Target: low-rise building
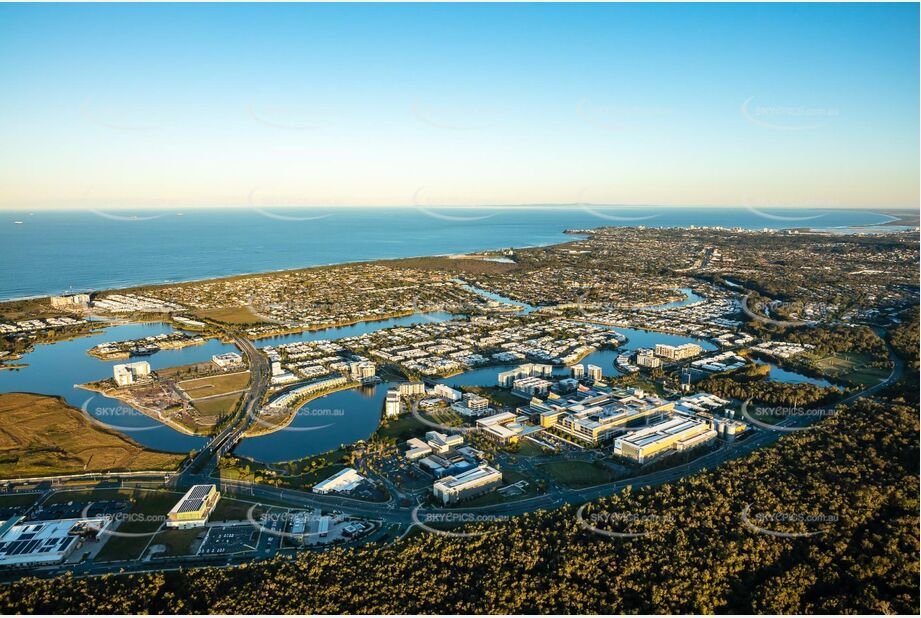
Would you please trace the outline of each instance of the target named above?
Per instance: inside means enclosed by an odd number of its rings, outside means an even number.
[[[426,456],[432,453],[432,448],[425,442],[417,438],[410,438],[407,442],[407,449],[404,454],[407,460],[413,461]]]
[[[464,442],[463,436],[459,434],[449,435],[435,431],[430,431],[425,434],[425,438],[427,443],[435,453],[443,454],[455,447],[462,445]]]
[[[319,494],[340,493],[346,493],[355,489],[363,482],[368,480],[352,468],[344,468],[327,479],[319,483],[313,487],[312,491]]]
[[[717,433],[706,420],[677,415],[645,428],[631,432],[614,440],[614,453],[642,464],[654,457],[673,451],[679,452],[690,449],[716,438]]]
[[[113,378],[118,386],[127,386],[135,383],[141,378],[149,376],[151,371],[150,364],[146,361],[140,361],[132,363],[113,365]]]
[[[23,521],[22,517],[14,517],[0,524],[0,567],[33,567],[63,563],[87,538],[95,539],[98,533],[108,528],[112,521],[112,517],[76,518],[42,521]]]
[[[242,364],[242,357],[239,353],[232,352],[225,353],[212,356],[212,361],[218,368],[226,368],[236,366]]]
[[[175,506],[171,509],[167,515],[166,527],[173,528],[191,528],[205,526],[208,518],[220,499],[220,494],[214,484],[209,485],[196,485],[190,488]]]
[[[453,504],[479,496],[494,490],[502,484],[502,473],[486,464],[483,464],[473,469],[454,476],[447,476],[435,482],[433,486],[433,493],[436,499],[440,500],[444,505]]]

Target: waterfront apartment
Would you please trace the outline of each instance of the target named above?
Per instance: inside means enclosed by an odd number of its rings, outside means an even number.
[[[196,485],[190,488],[175,506],[171,509],[167,515],[166,527],[179,529],[201,527],[206,524],[208,518],[220,499],[220,494],[217,490],[216,485]]]
[[[676,346],[665,344],[656,344],[655,351],[655,355],[666,359],[670,361],[679,361],[699,355],[702,351],[701,346],[693,343],[687,343]]]
[[[394,418],[400,415],[402,410],[401,397],[400,391],[396,389],[389,389],[386,394],[385,405],[385,417],[390,418]]]
[[[433,493],[436,499],[441,501],[445,505],[452,504],[471,499],[492,491],[499,487],[502,482],[502,473],[486,464],[482,464],[473,469],[454,476],[447,476],[435,482],[433,486]]]
[[[133,384],[140,378],[146,377],[150,375],[151,371],[150,364],[146,361],[140,361],[138,362],[115,365],[113,367],[113,377],[117,385],[121,387]]]

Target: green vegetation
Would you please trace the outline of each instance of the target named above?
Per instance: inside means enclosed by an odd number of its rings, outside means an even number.
[[[165,551],[156,555],[158,556],[175,556],[188,555],[194,553],[193,548],[196,541],[204,538],[207,531],[205,528],[191,528],[189,529],[165,529],[157,533],[155,537],[150,541],[150,546],[159,545],[165,546]]]
[[[609,470],[601,464],[581,461],[561,461],[542,464],[538,468],[552,477],[558,482],[570,488],[584,488],[602,484],[613,480],[613,476]]]
[[[836,400],[840,395],[839,389],[818,386],[810,383],[785,383],[767,380],[771,368],[767,365],[748,365],[735,371],[705,378],[697,384],[697,389],[724,398],[742,400],[750,399],[765,404],[801,407],[824,404]]]
[[[918,605],[918,412],[910,407],[861,401],[811,431],[782,437],[777,445],[669,485],[625,493],[595,503],[587,513],[655,513],[660,519],[647,536],[620,540],[593,534],[578,523],[573,507],[533,513],[507,521],[482,524],[483,536],[459,538],[420,534],[393,545],[343,549],[227,569],[199,569],[90,578],[26,579],[0,588],[0,608],[6,613],[383,613],[916,613]],[[818,513],[838,518],[815,537],[779,538],[754,532],[742,523],[741,514],[748,504],[753,512]],[[266,581],[286,594],[266,588]]]
[[[422,433],[432,428],[420,421],[413,414],[406,414],[395,419],[387,419],[383,420],[375,435],[382,438],[389,438],[399,442],[403,442]]]
[[[148,450],[127,437],[91,421],[84,412],[70,406],[62,398],[20,393],[0,393],[0,477],[15,478],[98,471],[143,470],[171,470],[176,468],[184,456]]]

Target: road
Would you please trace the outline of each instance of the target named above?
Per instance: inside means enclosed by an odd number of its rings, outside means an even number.
[[[268,360],[248,339],[236,333],[228,333],[246,357],[250,368],[251,378],[249,388],[244,397],[240,412],[228,426],[215,435],[185,467],[176,478],[175,484],[180,487],[200,483],[214,482],[209,477],[218,465],[218,455],[224,454],[234,447],[259,413],[259,409],[270,385],[271,372]]]
[[[743,439],[725,444],[720,448],[686,464],[630,478],[581,489],[569,489],[554,483],[546,494],[502,504],[477,507],[462,507],[446,511],[455,513],[471,513],[501,517],[518,515],[542,509],[554,509],[568,504],[576,505],[612,495],[628,487],[635,488],[660,485],[718,466],[729,460],[747,455],[774,442],[791,428],[811,424],[817,418],[799,414],[777,424],[785,430],[760,429]],[[302,491],[240,481],[218,480],[222,493],[250,500],[285,504],[289,506],[341,511],[355,516],[408,527],[413,525],[415,505],[401,506],[396,498],[378,504],[336,495],[320,495]],[[252,423],[269,387],[270,372],[267,360],[245,337],[233,336],[238,345],[248,358],[252,374],[251,386],[240,413],[228,427],[215,436],[185,469],[174,478],[176,486],[217,482],[209,476],[216,470],[218,455],[231,449]],[[226,566],[254,561],[252,555],[211,560],[179,558],[154,563],[139,561],[112,563],[87,563],[39,570],[35,575],[50,576],[67,571],[79,576],[118,572],[166,571],[196,565]],[[844,398],[838,405],[847,405],[860,398],[874,394],[896,382],[904,373],[904,364],[887,343],[893,366],[889,376],[878,384]],[[427,513],[439,510],[431,508]]]

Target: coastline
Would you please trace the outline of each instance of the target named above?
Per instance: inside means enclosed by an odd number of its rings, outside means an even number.
[[[433,257],[451,259],[475,254],[512,249],[532,249],[566,244],[573,241],[562,238],[574,233],[568,229],[559,230],[561,238],[552,241],[490,247],[481,246],[464,253],[455,251],[444,253],[427,253],[402,256],[326,262],[303,266],[240,272],[230,274],[203,276],[193,276],[186,278],[116,283],[112,285],[101,284],[74,289],[50,291],[46,293],[0,298],[0,307],[7,303],[36,301],[60,294],[76,293],[80,291],[103,292],[131,292],[145,289],[175,286],[275,274],[292,273],[310,269],[362,264],[374,264]],[[565,210],[579,205],[553,204],[525,204],[501,206],[471,206],[457,207],[464,209],[508,209]],[[834,210],[858,212],[889,217],[900,211],[896,209],[889,211],[877,209],[851,208],[832,209]],[[633,206],[614,206],[594,205],[600,208],[655,208],[693,211],[694,207],[672,207],[641,205]],[[894,222],[876,222],[844,228],[900,225]],[[711,209],[739,210],[739,206],[705,207]],[[831,232],[840,227],[812,228],[816,232],[826,231]],[[610,227],[600,220],[594,228]],[[58,209],[48,209],[47,212],[71,212]],[[703,229],[715,229],[720,226],[699,226]],[[482,259],[475,255],[471,255],[468,259]],[[754,231],[760,228],[751,227],[743,229]],[[794,229],[796,225],[789,228],[775,228],[779,230]],[[412,210],[414,207],[406,207],[401,210]]]

